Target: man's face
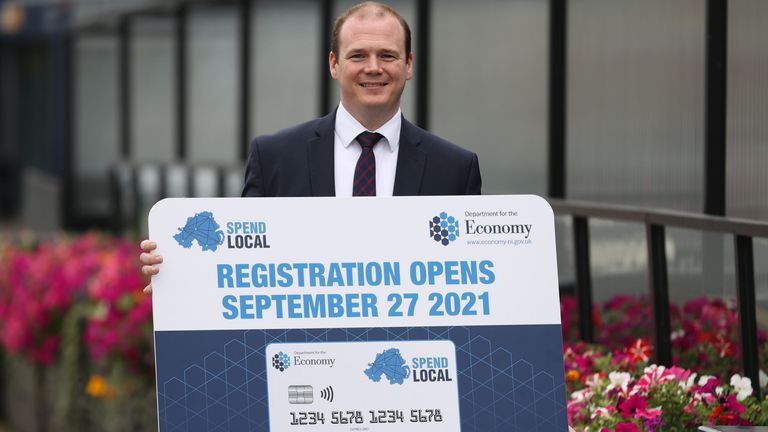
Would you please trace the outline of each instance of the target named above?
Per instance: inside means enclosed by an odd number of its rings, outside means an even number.
[[[390,15],[379,17],[370,14],[364,18],[352,16],[344,23],[339,33],[338,59],[332,51],[329,56],[329,64],[332,77],[339,82],[341,99],[345,107],[353,116],[394,115],[399,107],[401,95],[404,89],[405,81],[412,79],[412,54],[405,54],[405,35],[402,27],[396,18]]]

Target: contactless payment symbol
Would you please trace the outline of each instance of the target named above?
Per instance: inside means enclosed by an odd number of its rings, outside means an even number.
[[[429,236],[446,247],[451,242],[456,240],[459,236],[459,220],[449,215],[445,212],[441,212],[438,216],[434,216],[429,223]]]
[[[334,391],[332,386],[329,386],[321,390],[320,395],[321,398],[329,402],[333,402],[334,396]]]

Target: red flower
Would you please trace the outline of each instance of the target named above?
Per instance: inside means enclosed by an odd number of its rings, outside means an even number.
[[[646,341],[642,339],[636,339],[632,345],[626,349],[626,351],[632,362],[636,363],[641,361],[646,363],[650,358],[652,348],[650,344]]]

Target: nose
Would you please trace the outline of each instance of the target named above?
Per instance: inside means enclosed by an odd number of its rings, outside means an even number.
[[[379,59],[375,56],[371,56],[366,64],[365,71],[366,73],[373,74],[377,74],[381,73],[381,65]]]

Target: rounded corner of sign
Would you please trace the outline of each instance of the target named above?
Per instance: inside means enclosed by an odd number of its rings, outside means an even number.
[[[163,207],[165,207],[169,201],[173,200],[173,198],[163,198],[155,203],[150,209],[148,213],[148,219],[150,222],[153,218],[153,215],[159,211],[161,211]]]
[[[554,210],[553,210],[551,205],[547,199],[539,195],[531,194],[527,195],[531,200],[539,203],[547,212],[550,215],[554,218]]]

